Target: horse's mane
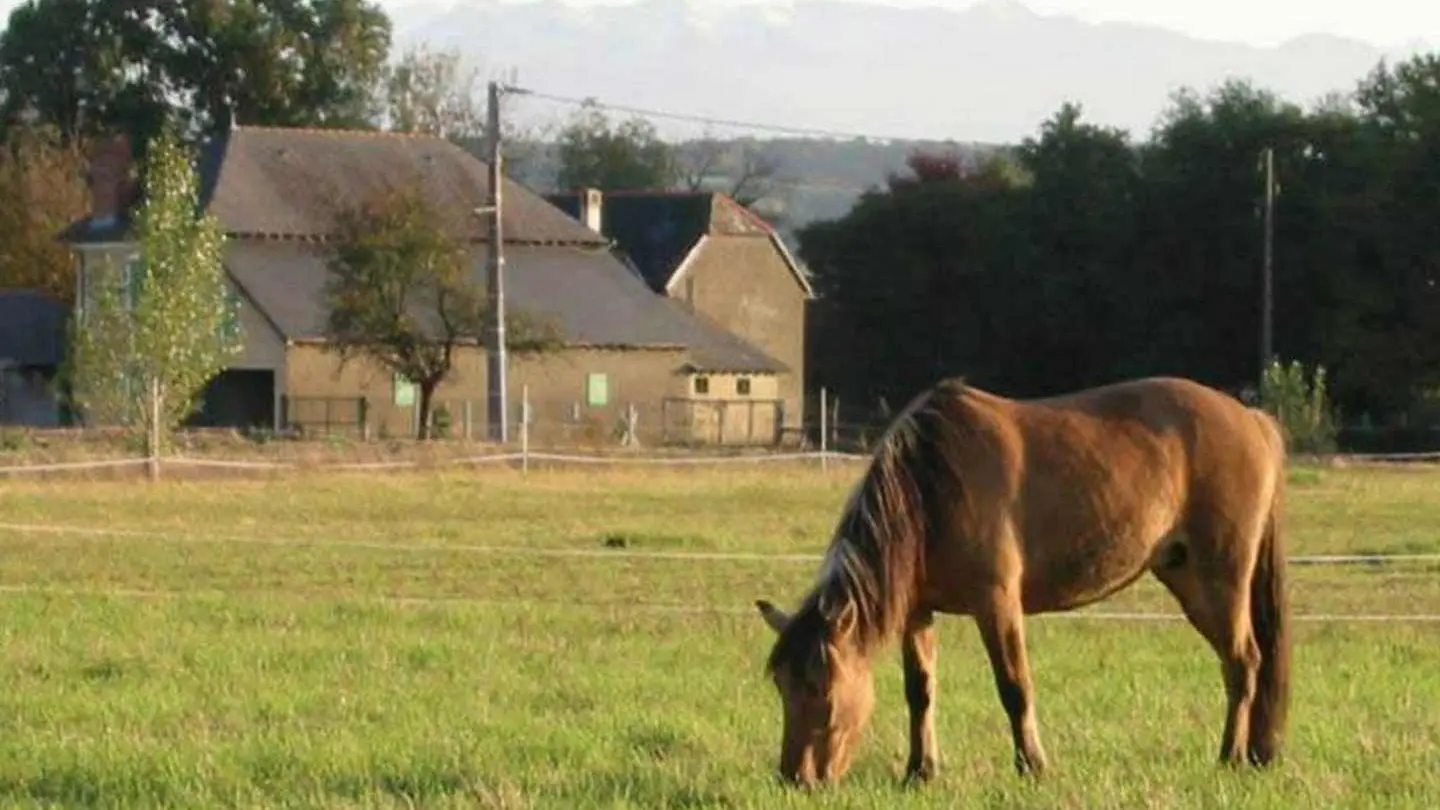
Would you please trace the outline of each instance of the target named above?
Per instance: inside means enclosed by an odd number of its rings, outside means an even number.
[[[814,653],[818,641],[846,633],[863,654],[891,639],[905,627],[924,574],[925,543],[934,514],[931,502],[941,478],[954,484],[942,457],[948,442],[937,443],[937,429],[948,426],[944,420],[955,418],[954,403],[964,388],[961,380],[947,381],[920,394],[897,415],[879,442],[866,472],[853,491],[827,552],[819,580],[777,640],[767,664],[772,672],[781,663],[799,664]],[[836,627],[843,616],[844,627]]]

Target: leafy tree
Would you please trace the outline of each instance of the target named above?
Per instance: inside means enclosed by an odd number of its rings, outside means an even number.
[[[641,118],[632,118],[615,125],[598,105],[586,104],[559,133],[557,149],[559,166],[557,183],[560,188],[594,187],[603,191],[614,190],[668,188],[677,180],[675,157],[672,146],[659,139],[653,125]]]
[[[1337,430],[1334,412],[1329,402],[1326,389],[1326,373],[1323,366],[1317,366],[1308,380],[1303,363],[1296,361],[1286,364],[1274,359],[1265,368],[1259,389],[1260,405],[1278,418],[1288,445],[1294,451],[1309,453],[1327,453],[1335,451]]]
[[[55,127],[11,127],[0,150],[0,287],[41,289],[62,302],[73,302],[75,290],[75,259],[69,247],[57,238],[58,231],[87,212],[88,196],[83,178],[87,163],[79,143],[66,143]]]
[[[973,167],[944,155],[918,153],[908,159],[913,175],[891,177],[889,189],[865,194],[846,218],[832,223],[815,223],[799,231],[801,256],[811,268],[821,301],[816,309],[820,323],[834,327],[815,334],[818,379],[849,402],[903,401],[938,376],[962,372],[978,383],[995,383],[1005,375],[1009,342],[1024,321],[1013,316],[1026,292],[1014,270],[1013,227],[1022,193],[1005,182],[1005,170],[997,160]]]
[[[1030,236],[1016,249],[1024,251],[1025,275],[1030,281],[1029,319],[1016,324],[1016,328],[1032,327],[1035,352],[1045,357],[1043,389],[1064,390],[1125,373],[1147,370],[1146,335],[1151,334],[1149,270],[1140,270],[1135,257],[1142,180],[1138,156],[1125,131],[1083,122],[1081,107],[1067,103],[1040,127],[1039,136],[1025,139],[1017,150],[1016,161],[1030,181],[1026,191],[1026,222],[1017,224]]]
[[[191,158],[174,133],[167,129],[151,145],[145,167],[144,200],[137,211],[134,232],[139,258],[123,267],[100,267],[86,273],[87,294],[78,321],[72,325],[73,340],[68,372],[76,402],[91,421],[143,427],[154,442],[149,448],[151,459],[160,457],[166,437],[197,409],[204,387],[241,349],[243,338],[238,321],[237,303],[230,292],[222,264],[225,240],[219,221],[209,214],[197,214],[199,183]]]
[[[372,0],[235,0],[231,2],[181,2],[177,0],[28,0],[14,11],[0,39],[0,78],[6,121],[13,122],[29,109],[68,138],[87,133],[127,131],[144,144],[167,121],[179,122],[187,133],[213,131],[230,123],[362,127],[372,118],[373,96],[390,44],[390,21]]]
[[[331,276],[326,289],[329,312],[327,337],[344,362],[363,356],[414,383],[419,390],[419,439],[430,438],[430,418],[435,390],[452,373],[458,347],[484,344],[492,319],[484,287],[474,280],[475,259],[462,241],[451,234],[423,197],[414,189],[392,189],[340,210],[336,217],[335,239],[328,260]],[[561,345],[557,330],[547,321],[507,308],[507,349],[519,355],[549,351]]]
[[[157,68],[158,42],[143,21],[152,3],[107,3],[94,0],[26,0],[11,12],[6,28],[0,35],[0,88],[3,92],[3,122],[12,125],[32,113],[40,123],[55,126],[66,141],[125,125],[154,126],[164,110]]]
[[[486,134],[486,111],[484,107],[484,88],[480,85],[478,71],[473,68],[465,70],[459,51],[432,52],[426,45],[406,51],[394,65],[387,67],[380,92],[380,105],[386,128],[392,131],[429,134],[450,139],[480,138]]]
[[[1210,383],[1228,386],[1257,382],[1262,371],[1259,344],[1261,322],[1264,176],[1260,159],[1265,148],[1272,148],[1283,191],[1276,203],[1276,240],[1298,225],[1290,216],[1290,204],[1297,195],[1284,178],[1295,176],[1308,144],[1305,115],[1300,108],[1246,82],[1231,81],[1203,98],[1192,92],[1180,93],[1143,151],[1144,191],[1140,202],[1143,242],[1137,245],[1138,258],[1152,279],[1151,311],[1162,314],[1148,330],[1156,345],[1154,366],[1179,370]],[[1276,323],[1286,323],[1285,331],[1276,330],[1275,353],[1301,357],[1293,329],[1300,321],[1290,309],[1299,298],[1287,298],[1283,306],[1277,300]],[[1297,267],[1278,240],[1275,255],[1276,288],[1293,294],[1309,281],[1295,276],[1309,269]]]
[[[1384,336],[1369,345],[1371,368],[1336,369],[1346,382],[1353,372],[1385,375],[1373,381],[1391,394],[1380,404],[1394,410],[1440,384],[1440,246],[1434,237],[1435,222],[1440,222],[1440,55],[1422,55],[1392,66],[1382,63],[1357,87],[1356,100],[1361,119],[1359,141],[1366,154],[1371,185],[1363,194],[1371,212],[1357,259],[1367,279],[1385,289],[1389,294],[1370,297],[1367,319]]]
[[[225,126],[228,110],[239,124],[365,128],[373,115],[373,90],[382,75],[391,40],[391,21],[375,0],[235,0],[231,3],[170,1],[163,3],[166,43],[172,43],[166,54],[167,79],[184,94],[201,130]]]

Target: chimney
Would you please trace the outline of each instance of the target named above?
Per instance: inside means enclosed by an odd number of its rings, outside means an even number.
[[[131,171],[133,162],[130,137],[124,133],[97,142],[91,153],[89,176],[89,185],[91,200],[91,220],[93,224],[104,225],[112,223],[130,201],[136,184]]]
[[[602,217],[603,195],[600,189],[585,187],[579,190],[578,209],[578,218],[585,226],[598,233],[603,233],[602,228],[603,222]]]

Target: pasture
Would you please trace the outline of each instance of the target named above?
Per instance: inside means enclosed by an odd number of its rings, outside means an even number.
[[[1008,729],[974,625],[950,616],[940,620],[939,779],[918,791],[900,787],[907,732],[897,648],[877,672],[877,710],[853,770],[841,785],[807,796],[776,785],[780,703],[762,668],[773,635],[751,607],[758,596],[790,607],[808,585],[857,467],[781,466],[347,474],[182,482],[0,481],[0,805],[7,807],[529,808],[1014,807],[1158,808],[1431,807],[1440,802],[1440,622],[1357,620],[1355,616],[1440,615],[1440,564],[1416,562],[1378,566],[1291,566],[1292,603],[1296,613],[1295,688],[1285,759],[1272,773],[1225,772],[1214,765],[1225,704],[1216,658],[1186,622],[1066,616],[1032,618],[1028,625],[1041,728],[1054,771],[1038,785],[1014,776]],[[1291,469],[1290,554],[1440,553],[1440,472],[1430,468]],[[1177,607],[1149,578],[1094,610],[1173,614]]]

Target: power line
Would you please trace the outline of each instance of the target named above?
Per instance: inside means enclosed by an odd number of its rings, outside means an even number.
[[[929,139],[879,135],[824,128],[784,125],[715,117],[696,114],[672,112],[648,108],[602,102],[593,97],[582,98],[553,94],[520,87],[510,86],[505,89],[508,94],[521,95],[547,101],[575,106],[588,107],[658,119],[785,134],[835,138],[844,140],[891,141],[930,141],[943,142],[938,139]]]

